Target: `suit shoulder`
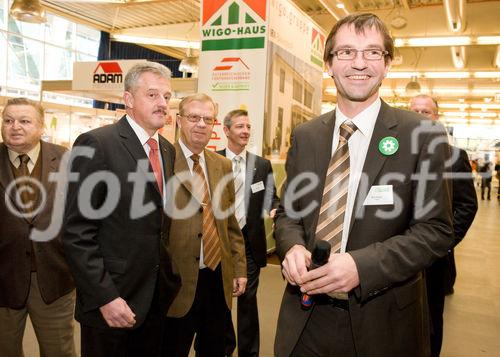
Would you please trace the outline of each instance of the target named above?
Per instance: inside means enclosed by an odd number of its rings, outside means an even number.
[[[312,119],[304,123],[298,125],[294,130],[294,134],[305,132],[316,132],[321,129],[325,124],[326,123],[334,119],[333,118],[334,112],[330,111]]]
[[[53,153],[58,156],[61,156],[68,151],[68,148],[65,147],[60,145],[46,142],[42,141],[42,150],[46,150]]]

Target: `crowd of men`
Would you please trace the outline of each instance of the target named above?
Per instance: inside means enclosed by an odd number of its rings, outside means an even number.
[[[478,207],[467,154],[449,145],[446,131],[438,120],[438,103],[428,96],[417,96],[410,101],[409,111],[392,108],[379,97],[379,88],[390,67],[394,54],[393,40],[382,21],[373,14],[349,15],[336,23],[325,42],[324,63],[337,88],[337,108],[295,128],[286,162],[286,182],[278,200],[270,161],[246,150],[255,118],[243,108],[226,113],[222,125],[227,138],[227,148],[217,153],[207,149],[219,110],[212,97],[199,93],[182,98],[176,120],[180,136],[174,145],[157,133],[165,124],[172,94],[170,70],[152,61],[135,65],[125,76],[123,99],[127,112],[117,123],[80,134],[69,154],[63,147],[43,142],[43,107],[22,97],[8,101],[2,113],[2,142],[0,146],[0,215],[0,357],[23,357],[22,342],[27,316],[32,320],[42,357],[75,356],[73,312],[81,327],[81,356],[187,356],[193,345],[197,356],[231,356],[237,348],[239,356],[259,356],[260,336],[257,297],[260,269],[266,266],[265,214],[273,218],[277,252],[287,284],[280,309],[275,342],[275,356],[439,356],[442,340],[444,295],[452,293],[455,274],[453,247],[464,238]],[[317,267],[312,254],[319,240],[328,242],[331,250],[325,264]],[[231,316],[233,297],[237,297],[237,324],[235,330]],[[304,293],[312,297],[312,307],[305,309],[300,302]],[[64,173],[65,186],[51,176],[56,173]],[[56,234],[51,228],[58,219],[60,224]]]

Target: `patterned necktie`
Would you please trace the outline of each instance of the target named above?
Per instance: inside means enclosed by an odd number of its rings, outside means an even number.
[[[235,216],[238,222],[240,229],[246,225],[245,204],[243,184],[243,176],[244,174],[241,168],[241,156],[237,155],[233,159],[233,170],[235,190]]]
[[[158,144],[154,138],[150,137],[147,142],[150,148],[149,155],[149,160],[152,167],[155,178],[161,195],[163,195],[163,182],[162,171],[159,159],[159,155]]]
[[[24,179],[18,188],[23,206],[23,210],[27,213],[31,212],[34,208],[34,204],[33,199],[34,199],[30,193],[33,189],[31,186],[30,182]],[[28,162],[31,160],[27,154],[22,154],[18,156],[20,163],[18,169],[21,176],[22,177],[30,178],[30,174],[28,166]]]
[[[191,158],[193,162],[194,183],[193,188],[195,196],[202,202],[203,208],[203,221],[202,234],[203,248],[204,264],[212,270],[215,270],[221,259],[221,249],[215,219],[213,212],[206,179],[202,168],[199,162],[199,155],[192,153]]]
[[[350,137],[357,129],[351,121],[343,123],[340,127],[340,131],[338,147],[331,158],[327,172],[318,222],[316,230],[316,239],[320,239],[328,241],[332,247],[332,253],[339,253],[341,246],[342,236],[345,213],[347,201],[350,165],[349,154],[348,141]]]

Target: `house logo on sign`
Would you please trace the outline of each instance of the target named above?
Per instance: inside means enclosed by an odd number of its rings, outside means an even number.
[[[251,73],[250,68],[241,57],[226,57],[221,59],[219,63],[213,68],[212,75],[212,91],[246,91],[250,90],[250,81]]]
[[[202,40],[201,47],[202,51],[234,50],[243,49],[256,49],[265,47],[265,38],[267,29],[266,16],[267,0],[213,0],[203,2],[202,19]]]
[[[323,54],[325,46],[325,36],[319,32],[314,28],[312,28],[311,56],[310,58],[311,62],[322,68],[323,68]]]
[[[101,84],[108,83],[123,83],[123,72],[118,62],[100,62],[97,66],[94,71],[93,78],[93,83],[97,83]]]

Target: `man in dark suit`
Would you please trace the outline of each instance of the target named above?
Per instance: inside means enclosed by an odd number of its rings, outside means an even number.
[[[179,287],[180,282],[168,250],[170,220],[164,210],[164,204],[168,199],[164,186],[172,178],[175,153],[172,145],[157,133],[163,127],[168,113],[168,105],[171,95],[170,72],[166,67],[157,63],[148,62],[132,67],[125,77],[125,91],[123,97],[127,114],[115,124],[93,130],[78,136],[73,149],[64,225],[63,244],[77,287],[76,319],[81,323],[82,356],[156,356],[160,354],[165,314]],[[76,181],[70,179],[72,175],[77,176]]]
[[[458,147],[450,146],[452,152],[451,159],[451,170],[454,176],[452,185],[453,189],[452,201],[454,238],[454,246],[461,242],[473,221],[478,207],[472,172],[467,153]],[[426,270],[426,277],[427,297],[431,322],[431,357],[439,357],[441,349],[443,334],[443,318],[445,295],[453,292],[453,287],[456,277],[456,270],[453,247],[446,256],[438,259]],[[417,95],[410,100],[410,110],[421,114],[434,121],[439,121],[438,105],[437,101],[428,95]]]
[[[57,195],[61,195],[55,182],[49,180],[49,174],[59,171],[61,161],[66,149],[60,146],[44,142],[40,140],[44,130],[44,110],[39,104],[24,98],[15,98],[8,101],[2,113],[2,135],[4,143],[0,143],[0,244],[0,357],[16,357],[23,356],[22,343],[27,316],[29,315],[34,328],[42,355],[50,357],[76,356],[73,338],[74,283],[62,251],[60,232],[51,237],[47,229],[51,224]],[[34,229],[42,232],[37,241],[31,240]]]
[[[286,162],[287,182],[275,220],[275,236],[284,276],[288,282],[280,310],[275,345],[275,356],[368,356],[372,357],[405,356],[423,357],[429,354],[429,332],[425,286],[421,271],[435,259],[446,254],[452,243],[451,200],[444,163],[450,155],[443,126],[423,122],[418,114],[393,108],[379,99],[378,89],[389,68],[394,51],[393,41],[382,21],[373,14],[348,15],[335,24],[326,41],[324,60],[337,88],[337,108],[332,112],[326,113],[296,128]],[[326,264],[310,271],[311,251],[319,239],[329,242],[333,250]],[[312,296],[315,303],[310,309],[301,309],[301,294],[305,292]]]
[[[170,248],[182,280],[182,286],[168,313],[164,356],[188,356],[194,335],[197,334],[194,346],[197,356],[225,356],[225,344],[226,317],[231,308],[232,296],[239,296],[244,293],[246,284],[246,264],[243,238],[234,214],[235,197],[231,161],[205,148],[210,139],[217,113],[215,104],[211,98],[204,94],[195,94],[186,97],[180,102],[177,123],[180,130],[180,136],[176,145],[175,175],[172,180],[173,198],[169,213],[172,217]]]
[[[228,113],[224,119],[224,131],[228,141],[227,148],[218,152],[232,161],[235,178],[235,192],[236,196],[235,215],[244,236],[247,265],[247,284],[245,293],[238,297],[237,312],[238,356],[259,356],[259,323],[257,301],[257,292],[259,281],[260,269],[267,265],[267,246],[264,222],[264,213],[267,212],[272,219],[279,203],[276,193],[272,168],[270,161],[245,150],[250,138],[251,124],[246,110],[237,109]],[[236,338],[230,313],[228,316],[227,346],[226,354],[231,355],[236,345]]]

